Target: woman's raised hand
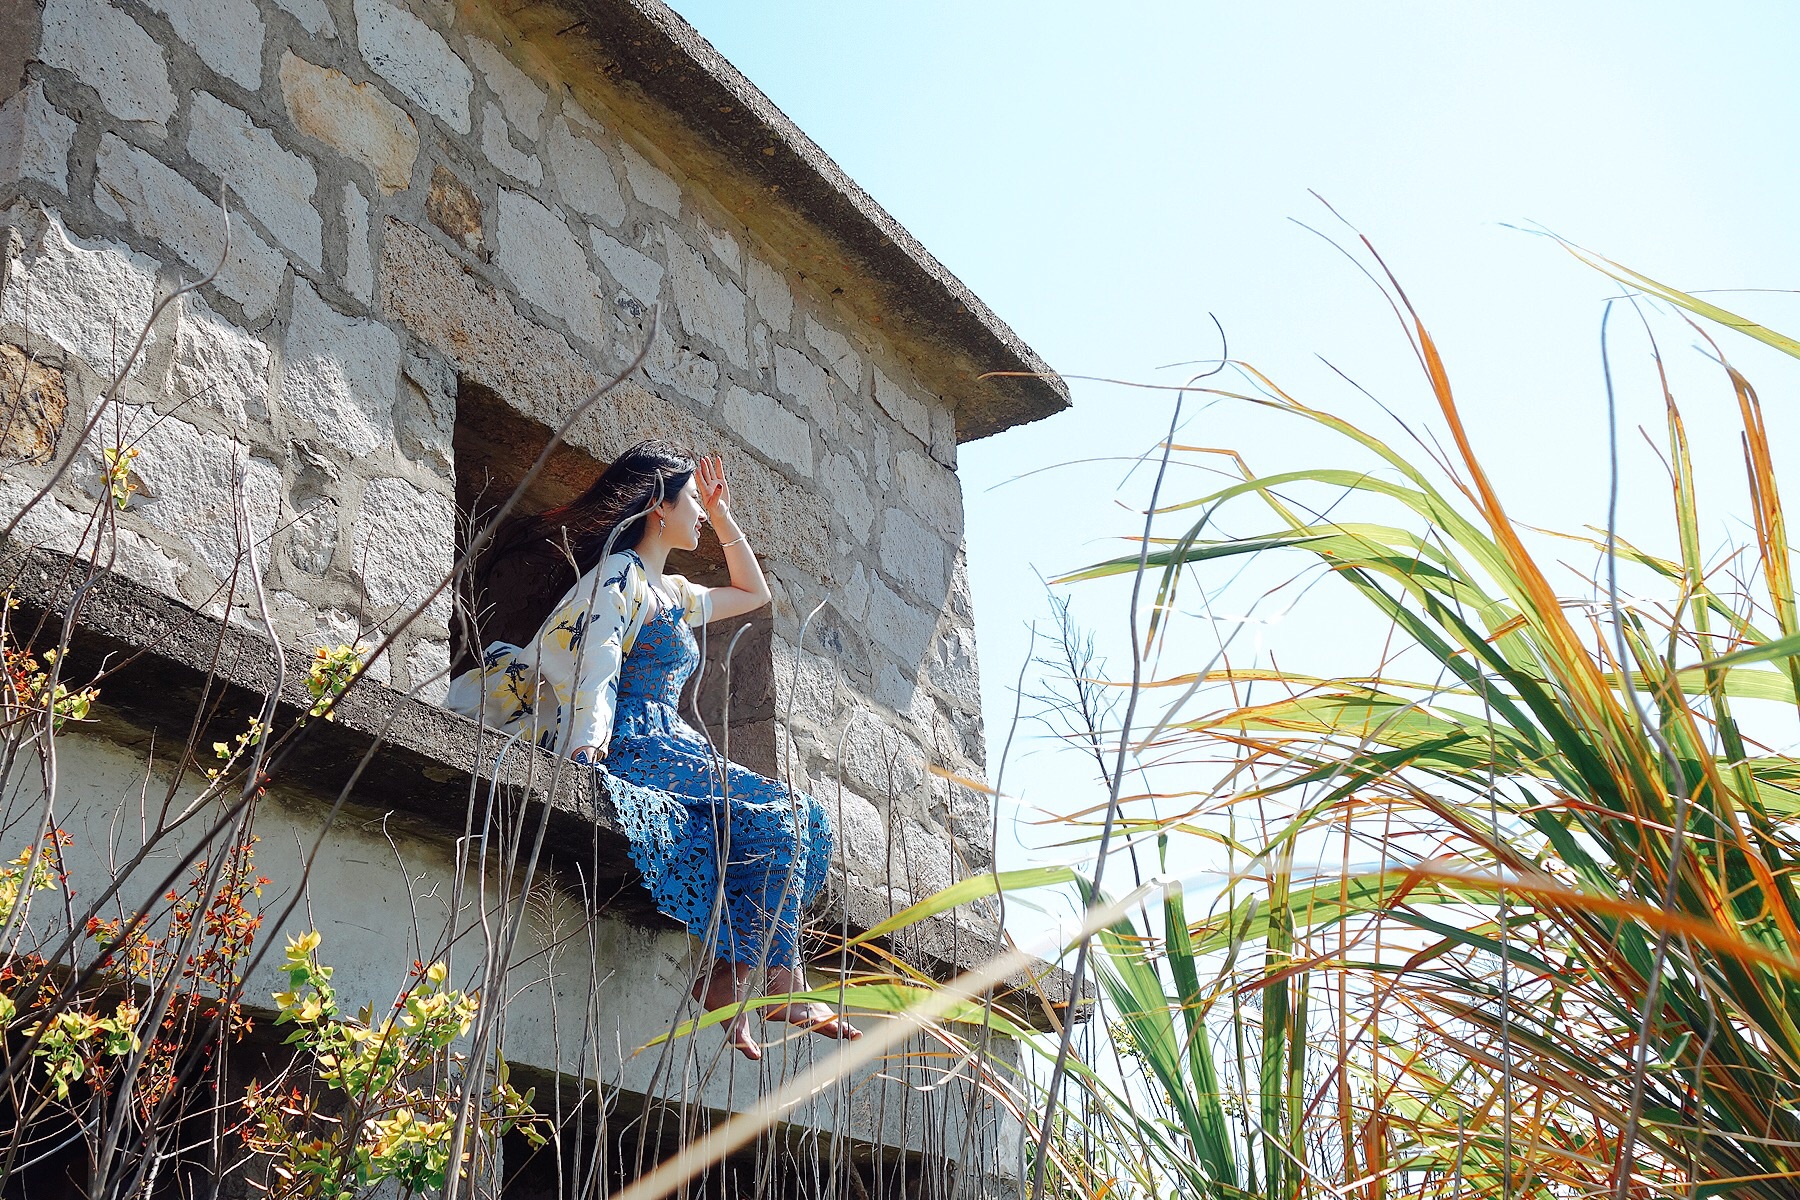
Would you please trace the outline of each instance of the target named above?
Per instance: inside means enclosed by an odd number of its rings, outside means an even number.
[[[730,493],[721,457],[716,455],[701,457],[696,464],[695,477],[701,504],[709,519],[717,525],[720,512],[728,512],[730,505]]]

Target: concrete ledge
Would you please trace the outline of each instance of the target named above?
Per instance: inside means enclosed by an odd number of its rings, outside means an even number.
[[[1068,388],[1032,349],[693,28],[658,0],[564,0],[560,3],[523,5],[510,16],[550,50],[573,58],[571,77],[590,79],[597,95],[658,133],[658,141],[727,205],[826,290],[841,296],[906,351],[921,379],[956,405],[958,441],[978,439],[1058,412],[1070,404]],[[1040,376],[977,380],[986,372],[1025,372]],[[776,220],[776,210],[786,210],[789,222]],[[818,242],[821,233],[833,244],[829,250]]]
[[[474,722],[366,679],[342,697],[332,721],[314,720],[277,745],[267,769],[273,784],[332,802],[355,780],[350,803],[356,810],[399,812],[452,837],[461,836],[470,800],[496,783],[516,800],[549,805],[548,851],[552,864],[580,865],[616,916],[669,929],[675,924],[655,911],[629,860],[626,840],[572,763],[528,746],[500,755],[504,740],[482,732]],[[186,740],[194,712],[207,714],[195,744],[203,746],[235,736],[275,687],[279,673],[274,646],[260,634],[192,610],[122,576],[64,554],[0,543],[0,588],[19,602],[13,628],[37,650],[53,646],[76,595],[80,595],[64,679],[82,682],[104,671],[93,716],[102,731],[130,739],[154,731],[163,747]],[[904,931],[891,950],[938,978],[949,978],[1002,950],[993,930],[940,915]],[[1066,972],[1045,967],[1036,980],[1015,976],[1005,993],[1042,1028],[1052,1023],[1044,1002],[1066,1011],[1070,980]],[[846,913],[853,935],[888,917],[890,908],[877,888],[839,888],[822,903],[835,917]],[[290,650],[281,689],[278,728],[285,731],[310,705],[304,660]]]

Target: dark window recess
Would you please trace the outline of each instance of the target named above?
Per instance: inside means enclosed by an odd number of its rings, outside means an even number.
[[[771,618],[767,608],[746,617],[717,622],[696,632],[704,655],[682,698],[682,715],[701,726],[732,759],[765,774],[776,774]],[[458,515],[457,552],[459,560],[474,533],[486,525],[512,493],[550,437],[550,429],[518,412],[493,390],[466,380],[459,383],[453,444]],[[458,581],[456,615],[452,623],[453,673],[475,666],[479,649],[496,640],[525,645],[575,578],[573,568],[554,546],[545,545],[510,555],[492,568],[479,595],[475,583],[482,571]],[[597,478],[606,465],[578,448],[561,444],[512,510],[516,513],[540,512],[573,500]],[[730,575],[716,538],[708,531],[695,553],[671,555],[668,570],[710,587],[728,584]],[[742,629],[735,651],[730,651],[732,636]]]

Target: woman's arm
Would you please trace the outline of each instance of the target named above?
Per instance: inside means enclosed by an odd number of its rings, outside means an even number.
[[[694,590],[704,595],[710,607],[710,620],[719,620],[752,612],[770,603],[771,593],[756,557],[730,511],[730,495],[721,458],[707,455],[697,462],[695,477],[703,508],[720,541],[730,573],[731,586],[710,588],[695,586]]]

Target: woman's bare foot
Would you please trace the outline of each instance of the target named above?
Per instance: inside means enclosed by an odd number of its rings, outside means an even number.
[[[696,979],[691,990],[692,997],[709,1012],[740,1005],[748,998],[751,973],[747,966],[716,960],[706,974]],[[727,1044],[751,1061],[758,1061],[764,1056],[760,1044],[751,1032],[748,1009],[742,1009],[727,1023],[725,1032]]]
[[[862,1031],[828,1005],[820,1002],[802,1002],[762,1010],[763,1019],[791,1024],[808,1032],[839,1040],[854,1040],[862,1036]],[[769,989],[771,994],[794,993],[808,990],[803,976],[795,970],[778,968],[770,970]]]

